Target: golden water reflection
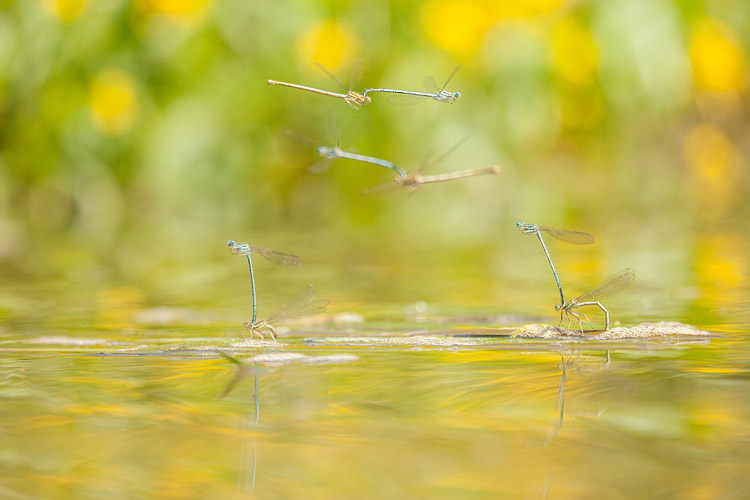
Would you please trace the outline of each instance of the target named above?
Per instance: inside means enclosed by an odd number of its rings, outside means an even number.
[[[743,488],[747,446],[732,437],[748,433],[749,401],[737,396],[747,390],[748,363],[734,352],[734,369],[713,370],[728,351],[714,338],[710,345],[658,346],[645,350],[615,347],[610,365],[603,350],[574,349],[511,351],[499,349],[395,351],[349,348],[361,359],[341,365],[290,364],[249,372],[221,399],[236,371],[226,360],[202,356],[102,356],[4,357],[2,376],[7,415],[4,428],[5,464],[14,472],[2,481],[7,490],[46,497],[120,495],[239,498],[251,491],[260,497],[331,497],[382,498],[408,495],[434,498],[518,496],[570,498],[599,494],[604,488],[626,498],[656,485],[666,496],[702,498],[707,490],[730,498]]]

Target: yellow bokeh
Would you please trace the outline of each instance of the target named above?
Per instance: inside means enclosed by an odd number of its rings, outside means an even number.
[[[335,70],[351,62],[358,54],[360,44],[358,39],[352,31],[343,24],[332,20],[328,20],[314,25],[300,35],[297,41],[297,58],[307,64],[317,62],[329,69]]]
[[[573,18],[566,18],[557,23],[551,31],[550,39],[553,65],[556,73],[561,79],[570,84],[583,86],[590,85],[597,80],[598,68],[598,51],[593,38],[589,31]]]
[[[739,300],[743,300],[742,295],[735,292],[747,278],[748,268],[747,261],[742,251],[743,241],[725,233],[703,235],[698,241],[697,248],[697,270],[702,297],[709,303],[727,307]]]
[[[140,11],[147,15],[164,15],[179,21],[190,22],[194,22],[204,18],[208,11],[211,4],[211,0],[138,0],[137,5]]]
[[[695,83],[699,89],[711,92],[720,93],[733,92],[745,90],[747,86],[747,67],[745,55],[740,42],[734,33],[727,25],[716,19],[704,18],[695,25],[691,38],[689,52],[693,68]]]
[[[688,133],[684,143],[683,152],[694,190],[694,195],[703,207],[722,212],[730,208],[737,199],[741,173],[740,164],[740,153],[729,138],[717,126],[707,123],[694,126]]]
[[[487,4],[482,2],[466,0],[432,0],[425,3],[422,8],[420,18],[425,32],[430,42],[458,57],[465,58],[472,56],[479,51],[486,33],[493,23],[493,15],[491,7]]]
[[[493,17],[496,20],[526,18],[530,18],[552,13],[567,3],[566,0],[526,0],[522,2],[503,2],[491,1],[487,3],[491,6]]]
[[[87,5],[87,0],[39,0],[45,10],[57,16],[61,20],[65,22],[70,22],[78,17]]]
[[[127,329],[131,330],[136,329],[132,320],[135,313],[142,309],[145,298],[144,293],[136,287],[120,287],[103,291],[98,294],[98,311],[96,319],[96,328],[119,329]]]
[[[102,131],[110,135],[122,135],[130,129],[135,119],[137,111],[137,97],[134,80],[129,73],[116,69],[111,69],[100,73],[94,80],[91,87],[89,99],[89,105],[95,125]]]

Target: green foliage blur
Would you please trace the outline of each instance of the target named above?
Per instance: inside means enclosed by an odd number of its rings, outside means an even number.
[[[449,300],[453,281],[468,273],[484,285],[459,287],[469,303],[487,297],[502,303],[510,293],[498,291],[497,280],[523,281],[531,264],[540,282],[549,280],[537,248],[514,230],[515,220],[590,231],[600,237],[605,250],[579,258],[560,248],[563,273],[600,277],[628,264],[652,274],[669,274],[677,285],[701,281],[700,273],[748,276],[747,264],[734,264],[746,248],[748,205],[748,41],[750,37],[750,4],[742,0],[716,3],[678,0],[612,2],[545,0],[507,3],[475,0],[383,1],[110,0],[5,0],[0,13],[0,259],[45,258],[54,241],[67,241],[119,264],[118,279],[128,283],[128,273],[148,274],[178,257],[180,270],[207,258],[226,259],[224,241],[231,238],[312,256],[312,262],[345,263],[331,280],[365,279],[348,273],[366,266],[369,277],[399,275],[419,265],[435,270],[455,260],[490,259],[485,267],[435,272],[435,293]],[[328,142],[332,112],[336,113],[342,145],[417,171],[429,156],[437,157],[468,134],[469,140],[438,164],[430,167],[432,173],[501,165],[501,174],[431,186],[412,194],[399,191],[363,197],[363,189],[393,180],[388,170],[341,160],[322,176],[307,172],[316,154],[285,137],[285,129]],[[345,86],[353,58],[365,59],[365,72],[353,88],[383,87],[422,90],[425,75],[441,82],[458,64],[462,67],[447,87],[464,95],[453,106],[431,101],[412,106],[393,106],[381,95],[357,113],[340,100],[267,84],[268,78],[335,91],[339,88],[313,64],[325,64]],[[714,234],[712,230],[729,219],[735,232]],[[717,252],[730,254],[717,271]],[[676,256],[682,267],[663,269]]]

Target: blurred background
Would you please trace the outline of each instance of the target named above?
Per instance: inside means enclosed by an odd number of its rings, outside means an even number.
[[[679,320],[732,332],[749,324],[748,278],[750,274],[748,44],[750,37],[750,4],[744,1],[637,0],[625,2],[538,0],[511,3],[472,0],[384,1],[26,0],[1,2],[0,29],[0,329],[15,336],[55,329],[143,332],[149,325],[182,324],[212,334],[230,332],[249,315],[249,283],[245,261],[226,250],[227,238],[301,255],[306,265],[298,271],[256,261],[261,317],[308,282],[316,282],[336,312],[354,311],[373,321],[413,319],[416,301],[425,301],[427,316],[495,325],[501,315],[554,319],[557,290],[538,242],[514,228],[517,220],[589,232],[598,240],[584,248],[546,241],[570,299],[620,269],[634,266],[639,278],[610,308],[614,319],[629,323],[660,319]],[[341,159],[323,176],[307,171],[316,154],[285,137],[286,129],[327,142],[330,114],[337,113],[341,144],[416,171],[430,155],[438,156],[468,134],[469,138],[429,173],[502,165],[500,174],[433,185],[411,194],[401,190],[364,196],[362,190],[392,180],[389,171]],[[322,63],[346,85],[353,59],[365,59],[364,73],[354,90],[380,86],[423,91],[424,76],[442,83],[457,65],[462,67],[447,87],[464,95],[453,105],[429,101],[412,106],[393,106],[380,94],[357,113],[340,100],[267,84],[268,78],[335,91],[339,88],[313,64]]]

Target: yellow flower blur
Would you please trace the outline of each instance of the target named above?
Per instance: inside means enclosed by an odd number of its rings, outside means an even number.
[[[696,86],[702,90],[719,93],[742,91],[747,87],[747,68],[746,59],[741,45],[734,33],[729,27],[717,19],[706,18],[699,21],[694,28],[689,49]]]
[[[165,15],[177,20],[191,22],[193,22],[203,18],[206,14],[210,5],[210,0],[138,0],[137,4],[140,10],[148,15]]]
[[[728,305],[736,304],[743,296],[737,294],[736,289],[747,279],[748,269],[742,248],[742,240],[722,233],[704,235],[698,239],[696,262],[701,296],[710,303]]]
[[[696,126],[688,133],[684,146],[684,155],[694,187],[694,194],[703,207],[723,212],[732,206],[738,195],[737,188],[740,184],[739,152],[732,142],[722,131],[712,124],[701,124]]]
[[[597,79],[598,65],[598,53],[594,40],[589,31],[585,29],[574,18],[567,18],[556,24],[551,32],[552,57],[555,70],[558,76],[568,83],[576,85],[590,85]]]
[[[329,69],[335,70],[349,63],[357,56],[359,49],[359,41],[352,31],[341,23],[329,20],[315,25],[300,35],[297,44],[297,51],[298,59],[307,64],[317,62]]]
[[[493,17],[497,20],[509,19],[528,18],[545,15],[550,13],[562,7],[567,2],[564,0],[526,0],[522,2],[488,2],[493,13]]]
[[[101,72],[94,80],[90,91],[89,104],[94,122],[98,129],[110,135],[121,135],[129,130],[135,119],[137,108],[137,98],[134,81],[129,73],[116,69]]]
[[[489,7],[481,2],[466,0],[432,0],[423,5],[420,18],[427,37],[432,43],[458,57],[470,57],[479,51],[486,33],[493,23],[492,14]]]
[[[44,9],[57,16],[61,20],[65,22],[69,22],[77,18],[81,13],[87,4],[87,0],[41,0],[41,3]]]

